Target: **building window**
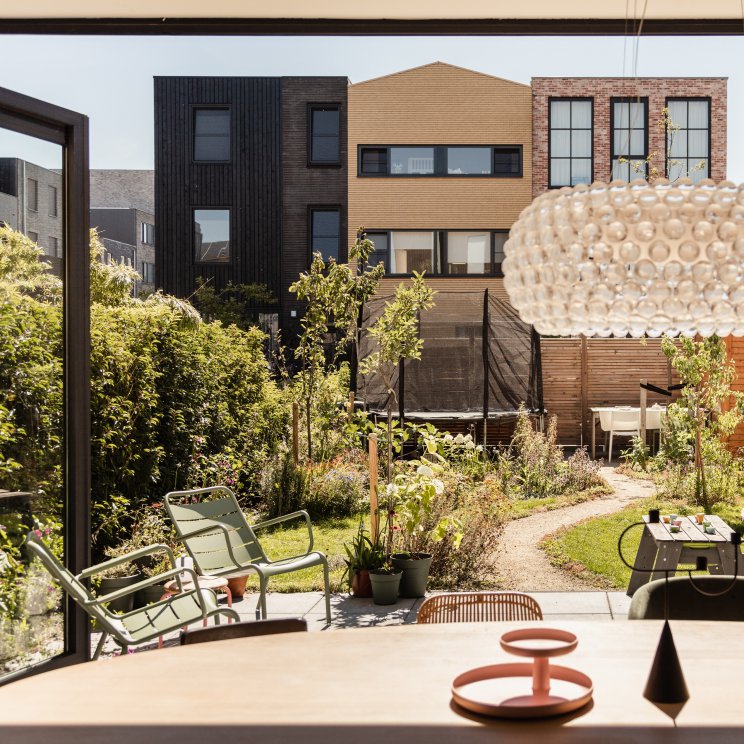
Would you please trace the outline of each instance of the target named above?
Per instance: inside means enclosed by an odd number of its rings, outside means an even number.
[[[493,164],[492,149],[487,147],[447,147],[447,175],[490,175],[493,171]]]
[[[592,179],[593,139],[593,101],[584,99],[552,99],[549,104],[549,187],[573,186],[584,183],[590,183]]]
[[[217,208],[194,209],[194,226],[195,258],[198,263],[224,263],[230,261],[230,210]]]
[[[311,249],[313,253],[318,252],[322,255],[323,260],[327,262],[331,258],[338,262],[340,256],[341,230],[340,209],[312,209],[310,214],[311,220]]]
[[[37,212],[38,210],[38,181],[29,177],[27,180],[27,210]]]
[[[611,100],[612,112],[612,172],[611,176],[613,180],[619,179],[628,182],[637,178],[647,177],[648,132],[647,109],[647,99],[636,100],[630,99],[613,99]],[[621,158],[625,161],[620,163]]]
[[[144,222],[141,225],[141,241],[146,244],[150,245],[154,245],[154,225]]]
[[[52,257],[59,257],[59,243],[57,238],[49,235],[48,240],[48,255]]]
[[[154,269],[155,267],[153,263],[145,262],[141,262],[141,274],[143,283],[150,284],[154,283]]]
[[[382,262],[389,273],[403,275],[425,271],[430,275],[447,275],[451,276],[482,275],[501,276],[500,266],[504,259],[504,245],[508,237],[508,230],[399,231],[371,230],[365,235],[374,243],[375,250],[370,257],[371,266]]]
[[[340,144],[341,140],[340,123],[340,109],[338,105],[314,105],[309,107],[309,126],[310,154],[309,163],[314,164],[340,164],[341,159]]]
[[[33,242],[37,244],[38,244],[38,237],[39,237],[37,232],[32,231],[28,230],[30,231],[27,231],[27,237]]]
[[[58,216],[58,189],[54,186],[48,185],[48,198],[49,202],[48,209],[48,215],[52,217]]]
[[[390,233],[390,270],[392,274],[411,274],[415,271],[420,273],[425,271],[429,274],[441,274],[440,247],[439,232],[418,232],[396,231]]]
[[[680,178],[689,177],[694,183],[709,178],[710,169],[710,101],[706,99],[667,99],[669,118],[676,127],[667,133],[667,176],[672,183]]]
[[[505,177],[521,177],[523,173],[522,160],[522,146],[513,146],[509,147],[494,147],[494,164],[493,171],[494,175]]]
[[[434,175],[434,147],[390,147],[390,173],[394,175]]]
[[[226,162],[230,160],[230,110],[226,108],[195,108],[194,113],[194,161]]]
[[[374,249],[369,258],[369,266],[375,266],[382,262],[387,272],[389,270],[389,236],[387,232],[370,232],[365,235],[373,244]]]
[[[388,171],[388,148],[370,148],[361,148],[360,159],[360,173],[367,175],[387,175]]]
[[[522,177],[522,145],[506,146],[444,146],[360,146],[358,157],[358,175],[363,176],[423,176],[446,177]]]
[[[491,245],[491,233],[486,231],[478,232],[458,232],[447,232],[447,273],[451,275],[484,274],[492,274]]]

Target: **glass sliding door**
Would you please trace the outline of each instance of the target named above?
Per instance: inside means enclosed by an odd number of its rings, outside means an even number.
[[[0,683],[51,665],[87,659],[88,627],[79,610],[71,605],[40,563],[30,561],[23,546],[27,533],[32,530],[45,541],[51,551],[76,574],[83,568],[88,556],[88,465],[89,459],[88,376],[87,122],[84,117],[0,88]]]

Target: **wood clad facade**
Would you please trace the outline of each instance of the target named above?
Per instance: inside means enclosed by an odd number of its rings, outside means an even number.
[[[155,77],[155,204],[159,246],[156,273],[160,287],[176,296],[187,297],[195,290],[197,277],[209,278],[218,289],[228,282],[265,284],[279,299],[279,305],[255,309],[279,313],[284,323],[290,316],[288,286],[308,264],[308,206],[332,203],[340,208],[345,230],[346,194],[345,142],[346,78],[217,78]],[[340,104],[342,156],[340,167],[310,165],[308,155],[308,102]],[[205,107],[227,107],[230,111],[230,160],[225,162],[194,162],[194,109]],[[194,210],[200,208],[221,208],[230,209],[230,260],[224,263],[197,263],[194,236]]]
[[[544,403],[549,415],[558,416],[558,441],[563,444],[590,444],[591,438],[589,408],[594,406],[639,405],[640,397],[639,383],[641,379],[662,388],[680,381],[661,350],[661,341],[657,339],[586,339],[584,354],[580,338],[542,338],[541,346]],[[669,403],[671,398],[648,392],[648,405]],[[601,433],[597,430],[597,441],[601,442]]]
[[[733,360],[737,369],[737,377],[732,386],[733,390],[744,393],[744,375],[740,374],[739,370],[744,370],[744,338],[730,336],[725,339],[727,347],[729,358]],[[735,431],[728,441],[729,448],[735,453],[742,454],[739,450],[744,447],[744,424],[741,424]]]
[[[348,241],[353,243],[357,226],[363,226],[368,230],[508,230],[521,212],[531,202],[532,158],[531,92],[530,87],[438,62],[349,86],[349,204]],[[358,173],[358,149],[360,145],[375,146],[418,145],[436,146],[455,145],[518,145],[522,147],[522,177],[360,177]],[[477,280],[469,276],[433,277],[436,288],[457,289],[483,288],[483,275]],[[501,282],[489,277],[484,284],[495,289]]]

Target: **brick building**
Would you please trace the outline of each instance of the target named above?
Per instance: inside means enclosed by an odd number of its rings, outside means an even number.
[[[0,222],[5,223],[10,227],[23,233],[43,248],[46,258],[55,274],[60,276],[64,246],[64,234],[62,218],[63,181],[60,173],[17,158],[0,158]]]
[[[584,183],[643,177],[641,173],[618,161],[621,156],[640,164],[650,153],[657,153],[653,163],[663,172],[667,153],[664,130],[657,125],[664,108],[668,108],[671,120],[681,128],[674,135],[669,158],[678,161],[669,175],[672,179],[688,174],[695,181],[708,178],[718,181],[726,178],[727,78],[532,78],[533,142],[533,195],[537,196],[548,188]]]

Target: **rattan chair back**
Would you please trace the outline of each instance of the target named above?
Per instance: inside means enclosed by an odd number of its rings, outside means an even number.
[[[449,593],[432,596],[423,602],[418,612],[417,623],[478,622],[498,621],[543,620],[541,607],[531,596],[518,592],[468,592],[466,593]]]

